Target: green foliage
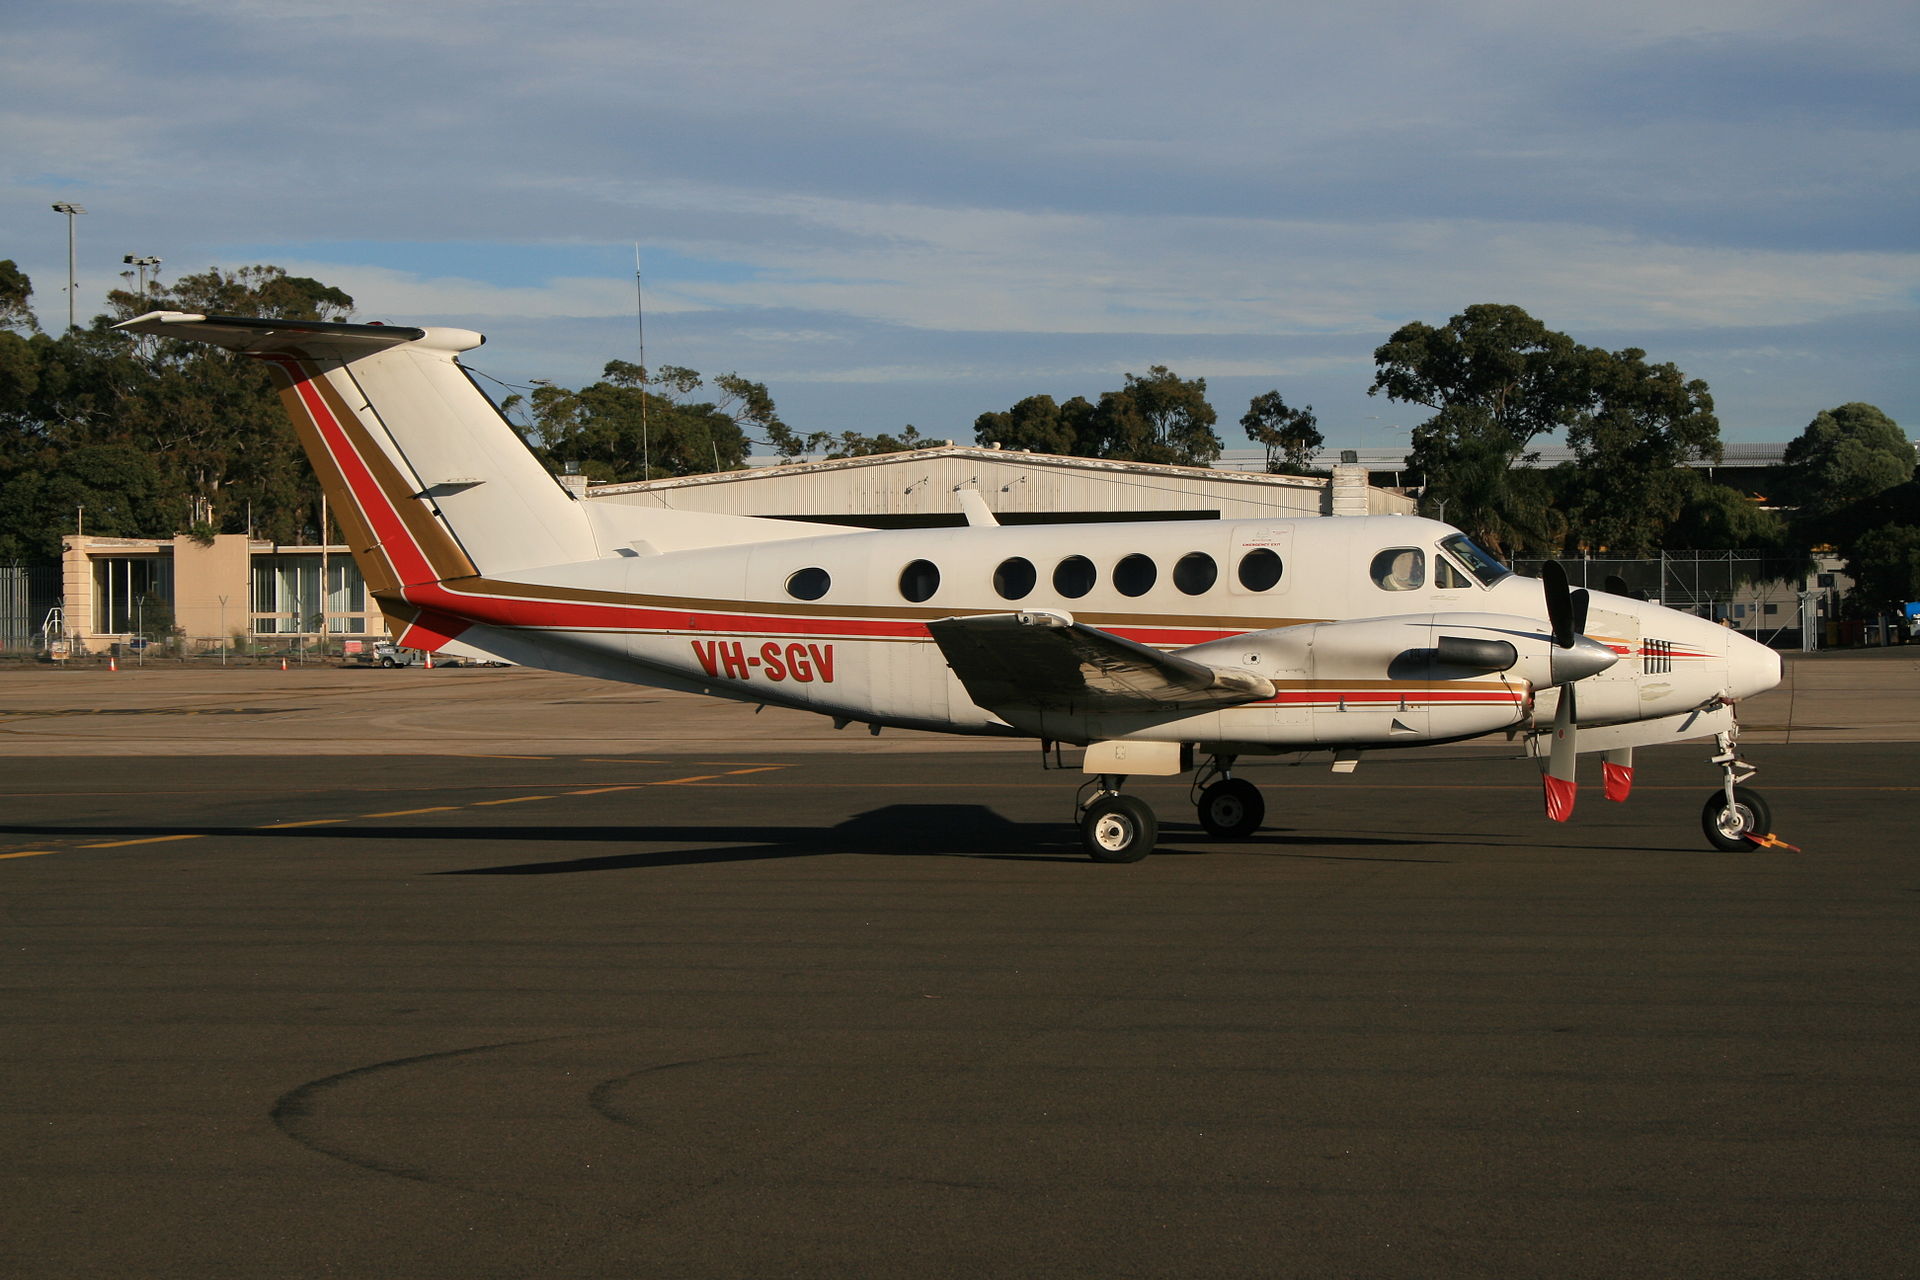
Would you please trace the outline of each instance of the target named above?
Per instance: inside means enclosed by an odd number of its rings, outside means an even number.
[[[975,422],[978,443],[1047,453],[1205,467],[1219,456],[1224,446],[1213,428],[1218,416],[1206,399],[1205,379],[1182,379],[1165,366],[1155,364],[1146,375],[1125,374],[1125,387],[1104,393],[1095,405],[1078,396],[1059,406],[1048,396],[1028,397],[1005,413],[983,413]]]
[[[183,276],[165,289],[149,289],[149,309],[173,309],[198,313],[327,321],[345,320],[354,313],[354,300],[344,292],[310,278],[290,276],[281,267],[256,264],[225,273],[216,267],[197,274]],[[141,301],[137,295],[118,290],[109,298],[119,310],[138,309]]]
[[[0,259],[0,329],[23,331],[30,334],[39,332],[39,325],[31,310],[30,302],[32,291],[30,280],[11,259]]]
[[[1558,555],[1569,537],[1633,554],[1656,547],[1691,495],[1676,465],[1692,456],[1719,457],[1718,426],[1705,382],[1686,379],[1673,364],[1650,365],[1638,348],[1612,352],[1583,346],[1548,328],[1516,306],[1479,303],[1437,328],[1418,322],[1404,326],[1375,352],[1376,377],[1368,393],[1428,406],[1436,413],[1413,431],[1410,467],[1426,479],[1426,496],[1446,506],[1447,518],[1501,554]],[[1575,469],[1543,486],[1513,468],[1538,436],[1563,430],[1578,459]]]
[[[1872,610],[1893,608],[1907,602],[1920,601],[1920,526],[1896,524],[1882,526],[1868,531],[1856,539],[1848,549],[1848,572],[1856,581],[1854,600]]]
[[[744,466],[749,447],[746,426],[777,437],[786,430],[765,387],[732,373],[713,378],[714,399],[690,400],[708,383],[698,372],[676,365],[650,370],[617,359],[604,366],[602,381],[578,390],[552,386],[537,387],[530,400],[535,450],[550,466],[574,465],[592,480],[603,483],[731,470]]]
[[[1789,446],[1783,459],[1786,490],[1781,497],[1797,505],[1804,520],[1815,527],[1844,508],[1914,478],[1915,450],[1893,419],[1873,405],[1855,402],[1819,413]]]
[[[1721,453],[1712,400],[1704,381],[1686,379],[1673,364],[1647,365],[1644,351],[1631,348],[1612,353],[1583,347],[1582,370],[1590,398],[1566,432],[1582,478],[1579,501],[1569,518],[1591,544],[1629,555],[1644,555],[1657,550],[1693,494],[1692,478],[1681,464],[1698,456],[1717,460]]]
[[[314,536],[318,489],[264,368],[198,344],[133,341],[106,328],[110,321],[150,307],[220,313],[338,319],[352,312],[352,299],[335,288],[258,265],[229,273],[213,270],[160,287],[146,300],[122,290],[108,296],[113,313],[59,339],[0,330],[0,553],[42,560],[57,556],[60,534],[74,531],[77,507],[85,506],[88,531],[117,536],[168,536],[211,509],[210,532],[247,532],[282,542]],[[0,292],[31,293],[24,279],[10,286],[0,271]]]
[[[1692,469],[1677,469],[1675,474],[1682,493],[1678,511],[1667,527],[1663,546],[1669,549],[1725,550],[1746,549],[1774,552],[1787,550],[1790,542],[1789,530],[1784,520],[1742,492],[1708,480]]]
[[[768,432],[769,440],[783,462],[790,463],[817,454],[828,460],[842,459],[907,451],[928,446],[930,442],[911,424],[906,425],[898,436],[882,433],[871,436],[849,431],[835,435],[825,432],[816,432],[801,436],[781,423]]]
[[[1049,395],[1036,395],[1023,399],[1004,412],[983,413],[975,420],[976,442],[985,445],[998,444],[1004,449],[1066,456],[1085,455],[1095,444],[1089,422],[1095,407],[1082,397],[1075,397],[1062,406]]]
[[[1324,443],[1324,437],[1317,427],[1317,420],[1310,405],[1297,409],[1289,407],[1277,389],[1253,396],[1248,411],[1240,420],[1240,424],[1250,439],[1266,448],[1266,471],[1274,474],[1313,475],[1311,463],[1314,454]]]

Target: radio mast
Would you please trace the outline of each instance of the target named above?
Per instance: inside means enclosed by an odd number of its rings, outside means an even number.
[[[641,376],[641,411],[643,442],[643,479],[651,479],[650,460],[650,444],[648,428],[648,375],[644,334],[644,302],[641,254],[639,243],[635,242],[634,247],[639,364]]]

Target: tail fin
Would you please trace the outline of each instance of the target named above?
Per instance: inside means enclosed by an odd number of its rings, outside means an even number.
[[[484,337],[468,330],[258,319],[156,311],[116,326],[131,332],[212,343],[260,359],[269,366],[305,449],[368,586],[383,604],[399,605],[400,592],[410,587],[476,576],[501,577],[526,569],[593,558],[598,551],[582,507],[544,468],[459,365],[456,356],[483,343]]]

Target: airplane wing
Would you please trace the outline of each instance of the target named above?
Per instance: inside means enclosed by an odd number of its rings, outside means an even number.
[[[1169,654],[1075,622],[1066,614],[1044,610],[950,618],[926,624],[974,703],[1015,723],[1030,711],[1113,712],[1191,712],[1242,704],[1275,696],[1271,682],[1243,671],[1219,668]]]

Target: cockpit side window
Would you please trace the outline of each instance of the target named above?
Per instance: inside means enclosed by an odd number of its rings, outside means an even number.
[[[1425,582],[1425,553],[1419,549],[1402,547],[1382,550],[1373,559],[1369,573],[1376,586],[1388,591],[1402,591],[1420,588]]]
[[[1511,570],[1496,559],[1493,555],[1477,545],[1464,535],[1455,535],[1442,540],[1439,545],[1458,560],[1483,586],[1489,586],[1512,574]]]
[[[1436,555],[1434,559],[1435,584],[1439,589],[1448,590],[1465,589],[1472,585],[1471,579],[1444,556]]]

